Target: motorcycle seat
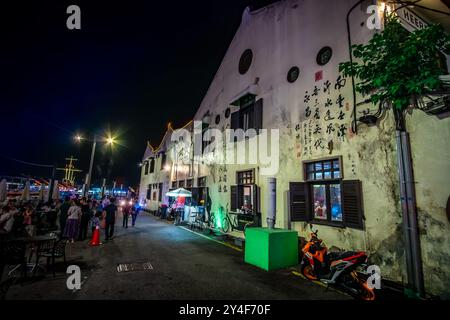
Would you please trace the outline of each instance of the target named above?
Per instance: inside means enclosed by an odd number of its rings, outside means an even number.
[[[351,256],[355,255],[359,252],[351,251],[347,251],[345,252],[330,252],[328,255],[329,260],[331,261],[338,260],[350,257]]]

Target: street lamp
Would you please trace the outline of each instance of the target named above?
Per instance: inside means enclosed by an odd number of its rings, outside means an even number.
[[[87,178],[85,190],[83,196],[87,196],[89,191],[92,179],[92,173],[95,154],[96,147],[97,143],[97,135],[94,135],[92,142],[92,147],[90,161],[88,176]],[[111,136],[108,136],[105,140],[107,144],[113,146],[116,142],[115,138]],[[80,135],[78,133],[75,137],[75,139],[79,144],[83,140],[89,140],[84,138]]]

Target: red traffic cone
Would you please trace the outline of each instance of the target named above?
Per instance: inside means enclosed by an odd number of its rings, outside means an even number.
[[[96,246],[101,245],[100,238],[100,233],[99,226],[96,226],[96,227],[93,233],[92,238],[89,244],[91,245],[89,246]]]

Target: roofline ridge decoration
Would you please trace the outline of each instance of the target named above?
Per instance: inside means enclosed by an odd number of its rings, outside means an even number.
[[[193,121],[194,120],[191,120],[186,123],[186,124],[179,128],[175,129],[173,127],[171,122],[168,123],[166,132],[161,140],[159,145],[156,148],[151,145],[149,141],[147,141],[147,146],[151,151],[153,153],[157,153],[161,150],[164,143],[164,141],[169,131],[171,132],[175,132],[173,131],[184,129],[190,125]]]

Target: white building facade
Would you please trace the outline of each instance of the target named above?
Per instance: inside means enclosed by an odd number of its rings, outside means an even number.
[[[228,136],[218,144],[212,143],[204,156],[195,157],[195,147],[184,149],[186,170],[174,169],[180,164],[172,143],[162,141],[166,147],[159,150],[148,148],[143,162],[156,157],[162,149],[167,155],[167,169],[160,175],[148,173],[143,165],[140,199],[148,198],[149,185],[162,185],[162,191],[181,186],[203,187],[203,198],[213,213],[225,209],[236,211],[249,204],[253,211],[261,213],[262,226],[266,226],[267,210],[267,178],[276,177],[276,227],[296,229],[301,237],[308,238],[312,224],[327,245],[349,250],[363,250],[369,253],[372,262],[380,266],[384,278],[406,282],[395,136],[395,126],[392,112],[364,102],[367,98],[356,94],[356,117],[376,113],[378,120],[371,126],[355,121],[352,79],[343,77],[338,70],[339,63],[349,60],[349,37],[346,18],[349,13],[350,39],[353,44],[366,43],[379,30],[368,27],[368,6],[376,4],[379,11],[382,5],[374,1],[363,1],[350,12],[357,0],[285,0],[252,12],[245,10],[241,24],[205,96],[188,128],[192,134],[187,145],[195,145],[196,120],[203,125],[198,130],[216,129],[223,133],[228,129],[254,129],[260,133],[231,143]],[[415,109],[405,118],[411,138],[425,284],[427,291],[445,296],[449,294],[450,272],[450,223],[446,216],[446,207],[450,192],[450,149],[447,144],[450,137],[450,117],[434,116]],[[242,163],[227,158],[231,151],[247,160]],[[155,210],[161,201],[147,200],[148,209]],[[271,146],[261,151],[267,140]],[[155,168],[164,168],[156,161]]]

